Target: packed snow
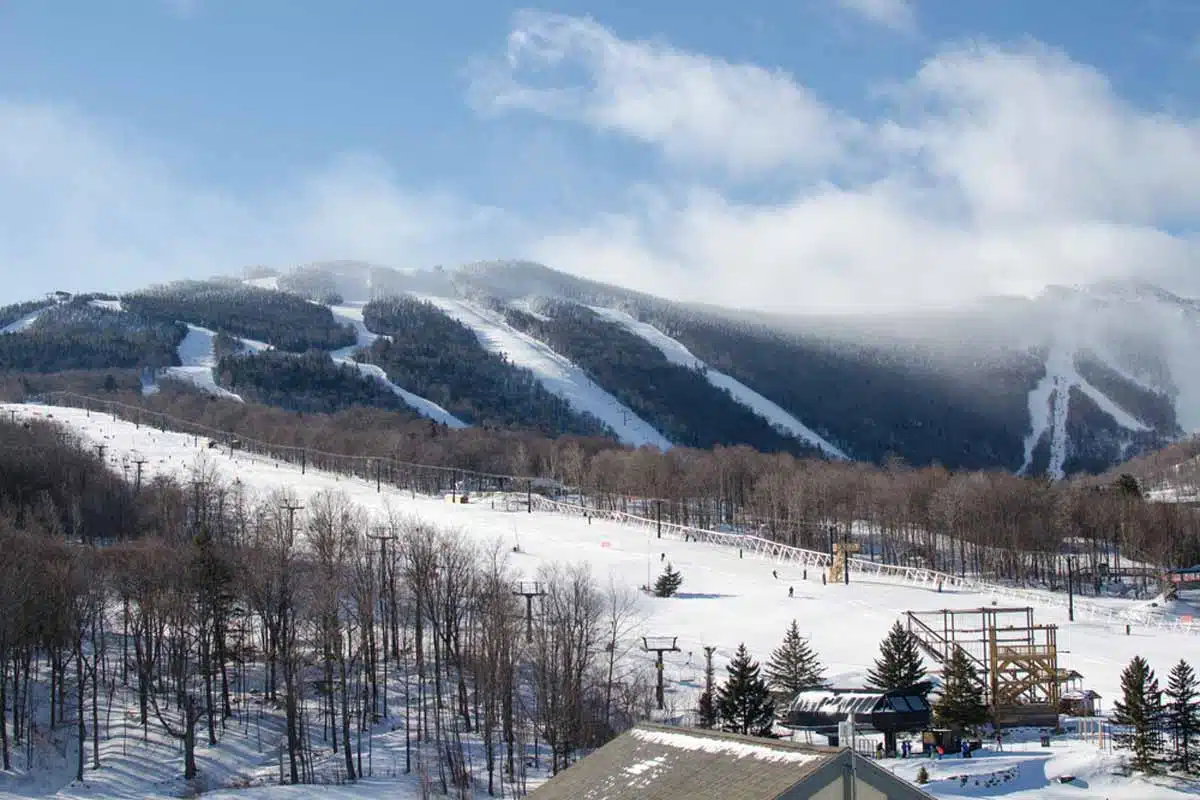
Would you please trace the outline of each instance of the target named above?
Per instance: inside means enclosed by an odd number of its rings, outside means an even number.
[[[368,330],[363,319],[363,308],[366,303],[354,303],[330,308],[339,323],[353,325],[357,338],[355,345],[331,352],[331,357],[335,362],[351,366],[358,370],[360,374],[372,378],[390,390],[421,415],[452,428],[466,428],[467,424],[436,403],[406,390],[391,381],[383,369],[375,365],[356,361],[353,356],[357,350],[369,348],[380,336]]]
[[[509,326],[499,314],[480,307],[470,301],[413,293],[414,297],[430,303],[473,331],[484,348],[490,352],[506,355],[511,362],[532,372],[547,390],[564,399],[575,410],[592,414],[613,430],[621,442],[634,446],[651,445],[665,451],[672,444],[652,426],[591,380],[579,367],[538,340]]]
[[[188,324],[188,332],[177,349],[182,366],[164,368],[163,376],[187,382],[204,392],[220,397],[242,402],[240,396],[218,385],[214,372],[217,361],[214,349],[215,332],[206,328]]]
[[[776,428],[819,449],[828,456],[840,459],[847,459],[846,453],[825,439],[777,404],[732,377],[712,368],[702,360],[696,357],[681,343],[649,324],[642,322],[622,311],[600,307],[591,307],[593,311],[603,318],[619,325],[659,349],[670,362],[700,371],[709,383],[720,389],[727,390],[735,401],[748,408]]]
[[[43,308],[30,313],[16,320],[0,329],[0,335],[22,333],[32,326],[46,309]]]
[[[715,645],[718,676],[740,641],[761,661],[778,645],[788,624],[795,618],[828,669],[827,676],[835,686],[860,686],[888,628],[906,610],[988,607],[996,597],[987,591],[944,590],[854,575],[849,586],[836,581],[823,586],[818,569],[767,560],[701,542],[655,537],[655,529],[547,512],[509,513],[486,497],[458,505],[389,488],[377,492],[374,482],[299,467],[241,451],[212,451],[191,436],[136,425],[79,409],[32,405],[4,405],[0,414],[13,410],[20,417],[51,418],[70,427],[88,443],[105,443],[105,457],[116,467],[135,450],[147,457],[147,475],[187,476],[201,459],[231,482],[235,478],[253,492],[285,489],[298,493],[302,501],[319,490],[339,488],[379,520],[392,510],[458,529],[482,545],[502,544],[517,569],[527,578],[547,562],[589,562],[601,586],[611,581],[634,588],[652,579],[668,559],[685,577],[681,593],[670,600],[642,596],[643,634],[677,636],[681,652],[665,654],[668,714],[693,708],[703,682],[704,645]],[[1151,800],[1183,796],[1161,784],[1114,776],[1115,756],[1087,741],[1055,736],[1053,747],[1042,751],[1034,740],[1009,743],[1003,753],[986,752],[971,760],[888,760],[881,763],[911,778],[923,763],[933,779],[927,788],[938,796],[988,796],[1014,799],[1102,796]],[[1119,694],[1119,672],[1134,655],[1144,655],[1161,676],[1182,654],[1195,653],[1197,637],[1182,632],[1133,626],[1128,636],[1123,625],[1084,620],[1068,622],[1065,608],[1036,608],[1035,622],[1059,624],[1060,667],[1080,671],[1108,709]],[[73,797],[165,795],[163,769],[148,766],[144,776],[137,759],[156,764],[162,759],[138,745],[127,758],[112,754],[109,763],[121,765],[89,776],[88,787],[71,786],[66,793]],[[267,748],[266,755],[212,754],[233,764],[243,758],[251,761],[228,774],[265,769],[276,754]],[[302,797],[303,787],[247,791]],[[364,783],[360,797],[383,793],[378,779]],[[1113,606],[1134,608],[1137,604],[1111,599]],[[1072,784],[1058,784],[1058,777],[1075,775]]]
[[[262,289],[277,291],[279,288],[278,284],[279,280],[277,275],[243,280],[243,284]]]
[[[1058,342],[1052,347],[1046,360],[1046,373],[1030,393],[1028,403],[1032,426],[1024,442],[1025,457],[1020,472],[1027,472],[1032,464],[1034,451],[1041,438],[1048,433],[1050,438],[1050,454],[1047,473],[1052,479],[1064,478],[1064,466],[1068,456],[1067,420],[1069,412],[1071,388],[1077,388],[1095,402],[1102,411],[1127,430],[1138,432],[1147,431],[1149,427],[1119,406],[1080,375],[1074,364],[1076,349],[1064,342]]]
[[[688,735],[686,729],[679,732],[639,729],[631,731],[634,738],[650,743],[680,750],[732,755],[736,758],[752,758],[764,761],[797,763],[808,763],[819,757],[812,753],[770,746],[759,746],[705,736]]]

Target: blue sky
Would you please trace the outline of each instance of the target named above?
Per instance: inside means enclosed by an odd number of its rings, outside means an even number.
[[[1200,5],[1189,0],[995,0],[828,0],[558,4],[540,9],[464,0],[425,4],[359,0],[125,0],[118,4],[0,0],[0,302],[59,288],[128,288],[156,280],[342,257],[417,267],[484,258],[531,258],[580,274],[679,297],[782,310],[954,304],[987,291],[1033,292],[1048,283],[1137,275],[1189,288],[1197,263],[1200,161]]]

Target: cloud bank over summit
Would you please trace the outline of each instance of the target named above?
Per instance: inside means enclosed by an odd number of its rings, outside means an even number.
[[[571,144],[553,156],[578,164],[586,177],[592,147],[627,147],[656,167],[564,210],[478,202],[456,186],[411,184],[387,160],[366,151],[334,153],[272,186],[230,188],[176,164],[171,148],[64,103],[0,98],[0,256],[13,298],[58,288],[126,288],[169,278],[210,274],[256,262],[281,266],[327,258],[353,258],[400,266],[426,266],[508,256],[537,260],[576,274],[678,299],[783,312],[873,310],[962,304],[982,295],[1039,292],[1044,286],[1138,277],[1186,294],[1200,291],[1194,272],[1200,261],[1200,120],[1181,112],[1141,106],[1122,96],[1102,72],[1049,45],[1029,40],[951,42],[933,48],[913,73],[861,91],[875,98],[872,115],[835,105],[798,76],[767,64],[736,62],[677,47],[665,39],[635,39],[590,18],[521,11],[504,40],[466,65],[464,95],[480,126],[503,126],[513,120],[538,119]],[[899,30],[917,24],[912,3],[840,3],[874,25]]]

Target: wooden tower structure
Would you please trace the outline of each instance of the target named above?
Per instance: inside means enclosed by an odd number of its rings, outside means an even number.
[[[1032,608],[983,607],[976,609],[945,609],[937,611],[906,612],[907,627],[925,652],[939,665],[944,665],[956,647],[962,649],[974,665],[995,723],[1001,727],[1057,725],[1061,674],[1058,666],[1057,625],[1035,625]]]
[[[833,558],[828,570],[827,579],[830,584],[843,581],[845,578],[848,583],[847,559],[853,554],[860,552],[861,548],[859,544],[853,542],[842,541],[833,543]]]

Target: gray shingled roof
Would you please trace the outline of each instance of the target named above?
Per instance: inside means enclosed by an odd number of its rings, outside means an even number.
[[[746,737],[705,730],[642,724],[627,732],[559,774],[531,795],[538,800],[671,800],[708,797],[724,800],[762,800],[776,797],[839,755],[837,749],[805,746],[777,740]]]

